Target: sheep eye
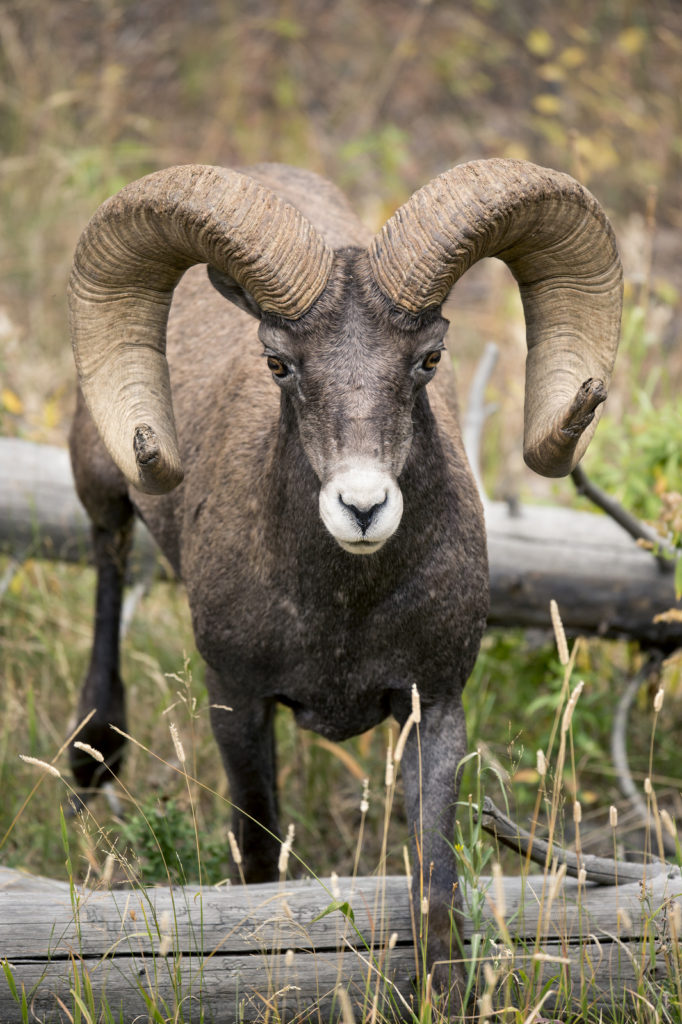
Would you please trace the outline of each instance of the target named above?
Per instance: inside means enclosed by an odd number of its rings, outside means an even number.
[[[289,371],[287,366],[279,359],[272,356],[267,356],[267,363],[268,367],[275,377],[281,378],[285,377]]]
[[[435,369],[441,358],[441,350],[434,350],[427,355],[422,362],[422,370],[430,371]]]

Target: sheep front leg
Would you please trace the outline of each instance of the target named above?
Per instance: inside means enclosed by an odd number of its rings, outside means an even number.
[[[276,785],[276,763],[274,733],[274,702],[246,697],[236,701],[231,691],[228,699],[219,674],[207,667],[206,681],[210,699],[212,729],[219,748],[230,786],[230,801],[233,807],[232,828],[242,855],[244,876],[247,884],[276,880],[279,849],[278,803]]]
[[[95,563],[97,572],[95,621],[93,643],[89,666],[79,699],[78,720],[82,721],[89,714],[95,712],[78,734],[77,739],[99,750],[112,773],[118,773],[122,765],[124,740],[120,734],[113,731],[110,725],[126,730],[125,694],[119,671],[120,651],[120,625],[126,563],[132,540],[132,520],[129,515],[118,530],[94,526],[92,531]],[[108,777],[103,765],[71,745],[69,752],[72,771],[79,790],[80,805],[86,803],[90,791],[101,785]]]
[[[443,993],[451,991],[453,1000],[463,991],[464,971],[461,963],[449,963],[461,957],[456,931],[461,914],[462,901],[457,878],[456,862],[453,850],[458,786],[458,767],[467,752],[466,730],[464,713],[459,696],[445,704],[422,705],[420,725],[411,729],[402,760],[407,816],[412,842],[413,869],[412,888],[418,939],[426,943],[426,969],[431,972],[435,989]]]

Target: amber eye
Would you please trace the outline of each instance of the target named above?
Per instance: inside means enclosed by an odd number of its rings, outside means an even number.
[[[289,371],[287,366],[279,359],[273,356],[267,356],[267,363],[268,367],[275,376],[279,378],[285,377]]]
[[[429,353],[422,362],[422,370],[430,371],[435,369],[441,358],[441,350],[436,350]]]

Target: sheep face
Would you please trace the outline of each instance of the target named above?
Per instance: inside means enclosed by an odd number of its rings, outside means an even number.
[[[265,315],[258,331],[268,366],[286,404],[293,409],[301,445],[320,482],[319,509],[322,522],[343,549],[352,554],[371,554],[380,549],[399,527],[404,503],[398,481],[409,452],[412,438],[412,411],[418,393],[435,376],[448,323],[435,312],[424,319],[392,313],[365,273],[366,255],[358,250],[336,253],[332,282],[322,302],[296,324]]]

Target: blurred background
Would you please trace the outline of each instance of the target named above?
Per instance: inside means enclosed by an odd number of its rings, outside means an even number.
[[[614,220],[632,287],[650,283],[657,342],[673,350],[682,273],[682,10],[677,2],[629,0],[572,0],[560,5],[542,0],[257,0],[222,0],[118,2],[114,0],[5,0],[0,7],[0,124],[2,237],[0,243],[1,432],[62,442],[74,392],[64,309],[65,284],[76,237],[98,204],[129,181],[159,167],[188,161],[238,166],[262,160],[292,162],[322,172],[344,188],[369,225],[377,228],[413,190],[456,162],[491,156],[519,157],[571,172],[592,189]],[[510,319],[501,285],[506,271],[494,263],[482,273],[498,275],[476,290],[468,280],[461,312],[453,302],[450,315],[463,336],[451,348],[458,360],[475,357],[483,336],[505,344]],[[522,340],[512,323],[513,401],[520,395]],[[655,218],[655,233],[646,233],[646,216]]]
[[[237,166],[264,160],[287,161],[322,172],[343,188],[368,224],[376,229],[413,190],[455,163],[482,157],[519,157],[571,172],[595,193],[614,223],[627,274],[623,345],[607,410],[585,464],[592,475],[639,516],[656,519],[662,492],[681,489],[682,427],[676,399],[682,379],[680,340],[682,273],[682,6],[675,0],[420,0],[119,0],[2,0],[0,15],[0,434],[64,445],[74,401],[73,371],[65,314],[66,281],[76,238],[99,203],[130,180],[162,166],[191,161]],[[15,575],[0,607],[0,683],[6,711],[0,740],[0,783],[16,776],[16,750],[51,759],[61,743],[87,658],[92,580],[89,570],[27,561]],[[498,342],[501,356],[488,390],[496,411],[486,430],[484,472],[489,494],[565,502],[575,500],[571,483],[541,483],[523,467],[521,456],[524,332],[519,300],[505,267],[487,260],[459,283],[445,311],[452,322],[449,346],[460,376],[462,401],[486,341]],[[148,744],[169,750],[161,711],[180,698],[207,744],[199,759],[218,790],[223,786],[205,715],[197,717],[187,696],[193,646],[181,590],[164,586],[153,588],[134,626],[125,668],[141,723],[149,710]],[[490,638],[479,668],[469,731],[512,765],[510,778],[531,783],[536,739],[516,741],[522,725],[513,707],[528,706],[542,679],[558,680],[553,650],[521,635]],[[284,722],[282,783],[299,778],[289,811],[312,830],[311,849],[325,845],[324,829],[354,845],[343,824],[375,747],[381,761],[384,737],[365,739],[332,760],[340,770],[335,783],[319,767],[321,745],[309,736],[299,741]],[[579,749],[579,763],[594,772],[583,787],[587,807],[615,799],[604,759],[615,674],[636,667],[638,653],[626,645],[586,646],[581,671],[595,683],[584,703],[591,716]],[[55,810],[48,803],[31,814],[33,832],[16,829],[0,857],[34,865],[50,863]],[[150,782],[167,789],[169,779],[157,765]],[[319,816],[334,784],[342,796]],[[678,769],[661,772],[676,789]],[[510,705],[495,698],[501,691],[512,694]],[[490,721],[494,704],[502,718]]]

